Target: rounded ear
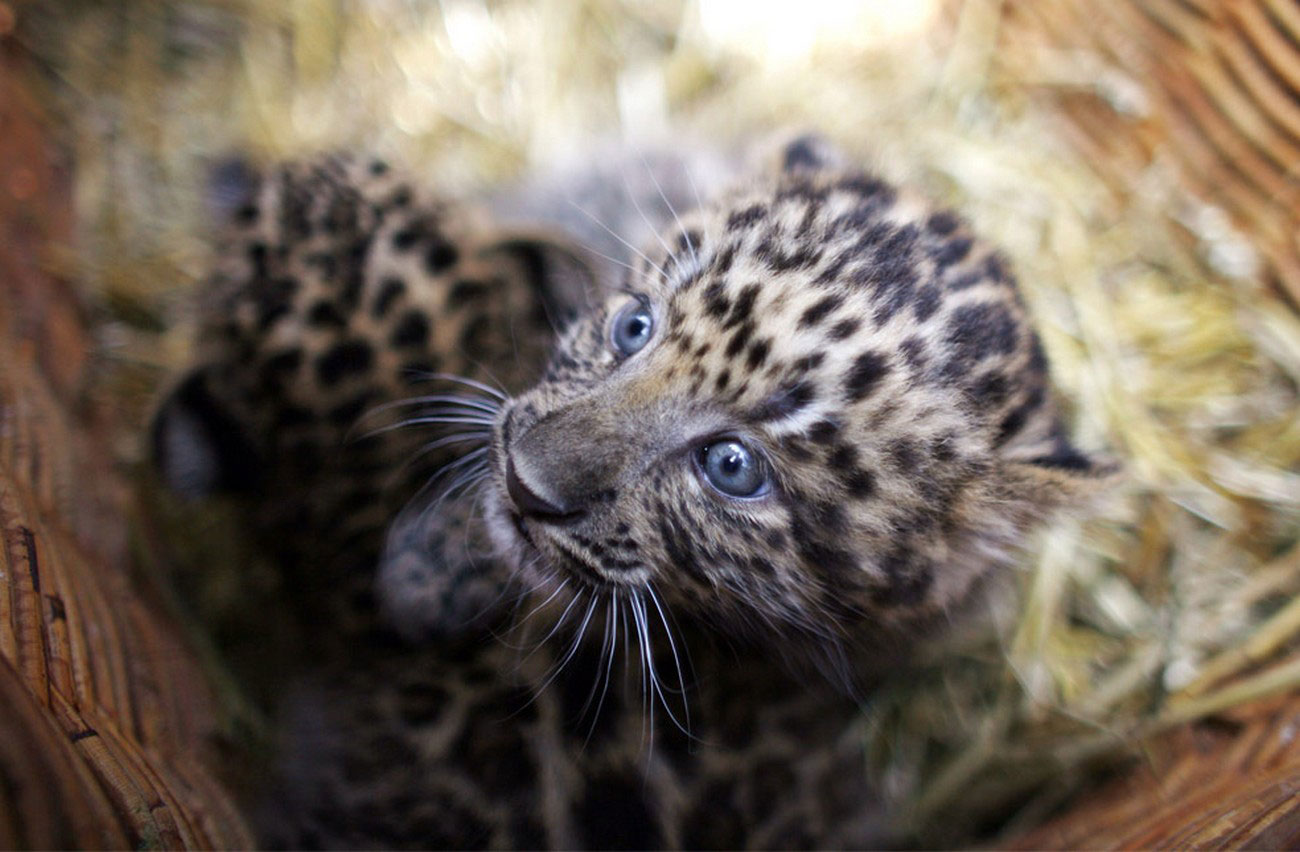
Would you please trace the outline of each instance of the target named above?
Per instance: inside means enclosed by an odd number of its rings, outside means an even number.
[[[563,331],[583,310],[604,298],[599,271],[600,260],[576,243],[559,234],[539,229],[510,231],[497,237],[478,249],[478,257],[511,264],[535,287],[550,320],[557,333]]]
[[[752,158],[756,166],[762,171],[789,174],[804,173],[845,168],[849,161],[827,138],[816,132],[800,131],[780,133],[759,143]]]
[[[220,491],[249,491],[257,485],[263,468],[260,454],[242,426],[226,412],[221,403],[211,392],[208,371],[204,368],[196,368],[185,376],[164,398],[154,415],[150,430],[153,462],[169,489],[185,498],[196,499]]]
[[[1007,461],[1004,468],[1010,487],[1017,499],[1045,511],[1065,506],[1083,504],[1089,499],[1115,486],[1122,477],[1120,465],[1111,459],[1093,457],[1083,453],[1061,437],[1056,437],[1049,453],[1020,460]]]

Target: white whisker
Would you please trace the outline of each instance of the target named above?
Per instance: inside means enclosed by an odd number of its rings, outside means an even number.
[[[579,591],[570,601],[549,631],[520,661],[521,664],[528,659],[546,644],[563,626],[570,612],[573,608],[583,596],[583,592]]]
[[[650,682],[661,702],[667,715],[677,728],[682,733],[689,739],[694,739],[689,729],[689,715],[685,714],[687,703],[683,694],[683,714],[686,722],[679,720],[674,712],[667,695],[663,689],[656,669],[654,665],[652,646],[650,642],[649,632],[648,615],[645,610],[644,600],[639,597],[633,601],[633,611],[638,623],[638,628],[642,634],[647,648],[647,656],[650,675]]]
[[[375,407],[362,414],[360,419],[365,419],[375,415],[396,408],[431,403],[449,403],[470,408],[475,408],[494,414],[500,412],[501,406],[496,400],[485,398],[478,398],[456,394],[433,394],[395,400]]]
[[[414,465],[430,453],[447,446],[463,443],[479,442],[484,445],[478,449],[486,448],[491,437],[491,432],[487,430],[468,430],[449,434],[425,444],[418,448],[405,459],[393,474],[395,478],[402,476]],[[420,493],[426,490],[422,488]]]
[[[690,237],[689,233],[682,222],[677,212],[666,195],[643,153],[641,157],[643,166],[654,185],[660,197],[668,209],[686,241],[696,268],[700,268],[700,260],[693,242]]]
[[[689,711],[686,707],[685,695],[686,691],[686,683],[676,642],[671,628],[656,594],[651,586],[647,586],[647,591],[652,602],[659,615],[660,620],[663,625],[673,657],[678,679],[678,693],[683,696],[684,715],[689,723]]]
[[[589,212],[570,199],[569,203],[637,255],[658,272],[660,276],[666,279],[667,276],[663,269],[656,264],[646,255],[631,243],[615,232]]]
[[[594,255],[604,259],[632,272],[637,272],[636,267],[622,260],[603,253],[584,243],[579,243],[584,250]]]
[[[452,433],[425,444],[418,448],[415,453],[417,457],[428,453],[446,446],[478,440],[487,441],[493,434],[487,430],[471,430]]]
[[[568,585],[569,579],[565,578],[542,602],[538,604],[525,616],[516,623],[515,627],[521,627],[554,600]],[[536,591],[537,590],[530,590],[529,594]]]
[[[433,380],[441,380],[459,383],[482,391],[504,402],[509,402],[509,396],[501,390],[480,381],[453,374],[436,372],[424,374],[426,379]]]
[[[650,230],[665,252],[665,264],[674,256],[671,248],[661,235],[661,228],[655,225],[647,216],[638,201],[625,171],[621,173],[627,195],[638,215]],[[665,270],[660,270],[660,275],[667,281],[667,276]]]
[[[454,491],[480,477],[486,477],[489,472],[486,464],[477,465],[491,449],[485,446],[474,450],[459,458],[444,465],[432,474],[412,499],[412,503],[420,499],[443,478],[458,468],[469,467],[458,475],[455,481],[444,489],[439,496],[420,512],[419,522],[424,523]]]
[[[592,688],[579,714],[579,718],[584,717],[595,695],[597,685],[600,685],[599,698],[591,718],[591,723],[583,746],[584,750],[594,733],[609,687],[616,650],[618,631],[619,608],[614,605],[617,600],[617,592],[613,592],[606,600],[606,620],[605,635],[601,648],[596,675]],[[603,684],[600,673],[602,665],[604,669]]]
[[[573,641],[564,657],[554,668],[538,689],[539,693],[552,683],[569,663],[577,652],[585,635],[586,628],[589,624],[598,600],[594,594]]]
[[[495,425],[494,421],[473,417],[456,417],[437,415],[413,418],[401,421],[371,430],[361,435],[359,439],[369,438],[385,434],[394,431],[415,426],[435,424],[444,425],[473,425],[491,427]]]
[[[696,201],[696,210],[702,210],[705,206],[700,193],[689,164],[684,158],[681,163],[683,173],[686,177]]]

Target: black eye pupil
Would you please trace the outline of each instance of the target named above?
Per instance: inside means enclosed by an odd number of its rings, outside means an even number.
[[[720,441],[704,446],[699,453],[700,470],[709,483],[721,493],[734,497],[753,497],[761,491],[766,481],[765,472],[757,457],[740,441],[732,439]]]
[[[611,336],[614,348],[623,355],[630,355],[640,350],[648,343],[653,331],[653,317],[643,303],[637,301],[631,303],[620,312],[615,320]]]

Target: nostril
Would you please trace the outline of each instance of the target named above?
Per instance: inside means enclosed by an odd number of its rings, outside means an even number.
[[[507,491],[516,508],[522,515],[551,523],[562,523],[577,519],[582,513],[551,502],[526,486],[517,474],[513,460],[507,457],[506,474],[506,483]]]

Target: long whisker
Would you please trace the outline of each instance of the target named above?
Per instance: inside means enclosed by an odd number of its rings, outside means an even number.
[[[700,268],[700,261],[693,242],[689,233],[682,222],[676,210],[668,198],[643,153],[641,159],[643,166],[654,185],[661,199],[668,209],[686,241],[696,268]]]
[[[492,435],[491,430],[469,430],[452,433],[425,444],[418,448],[402,461],[401,465],[390,474],[391,481],[395,482],[405,475],[409,469],[427,455],[443,447],[462,443],[481,442],[485,449]],[[420,493],[426,490],[422,488]]]
[[[453,382],[468,386],[489,394],[503,402],[509,402],[509,396],[504,392],[485,383],[466,377],[447,373],[434,372],[422,374],[422,378],[430,380],[441,380]]]
[[[424,510],[423,517],[428,518],[438,511],[442,504],[460,492],[468,490],[477,485],[487,477],[487,470],[479,468],[472,468],[464,471],[444,490],[442,494]]]
[[[491,439],[491,432],[484,432],[474,429],[468,432],[454,432],[422,446],[406,458],[394,473],[395,477],[406,476],[408,471],[423,458],[437,450],[456,444],[470,444],[475,441],[482,445],[476,449],[487,449],[487,444]],[[428,485],[420,489],[420,494],[424,493]]]
[[[464,466],[482,458],[488,452],[490,448],[486,446],[475,449],[447,463],[429,475],[432,481],[460,467]]]
[[[421,446],[415,452],[412,459],[408,459],[407,463],[420,456],[449,445],[460,443],[467,443],[471,441],[487,441],[493,434],[488,430],[468,430],[459,432],[451,433]]]
[[[511,597],[508,605],[511,613],[510,618],[510,626],[503,633],[489,627],[489,631],[495,639],[513,650],[523,652],[524,646],[513,644],[505,637],[510,633],[524,628],[519,621],[518,614],[525,601],[529,599],[539,591],[541,584],[537,586],[521,588]],[[506,586],[511,587],[519,578],[519,566],[512,566]],[[503,588],[502,592],[493,601],[490,606],[494,606],[506,597],[507,588]]]
[[[361,437],[366,438],[384,434],[397,430],[414,426],[435,424],[446,425],[474,425],[488,427],[495,427],[495,421],[489,419],[466,415],[467,416],[435,415],[430,415],[411,418],[366,432]]]
[[[665,252],[665,263],[672,258],[673,253],[671,248],[664,239],[660,232],[661,228],[652,223],[637,200],[636,196],[631,187],[630,182],[624,170],[621,175],[628,197],[639,216],[650,230]],[[668,275],[661,269],[660,274],[666,280]]]
[[[667,276],[663,269],[656,264],[647,256],[631,243],[615,232],[593,215],[575,202],[570,199],[569,203],[637,255],[658,272],[660,276],[666,279]]]
[[[366,421],[378,415],[397,408],[440,402],[445,404],[427,409],[423,414],[470,414],[476,416],[480,413],[495,416],[501,409],[493,400],[473,400],[467,397],[443,396],[432,396],[393,401],[370,409],[362,413],[349,428],[343,439],[344,444],[382,434],[385,429],[400,428],[400,424],[388,424],[357,436],[355,432]]]
[[[654,671],[651,647],[633,601],[629,601],[629,608],[634,621],[634,625],[642,666],[642,705],[645,722],[644,731],[647,742],[652,748],[655,734],[654,718],[656,704]]]
[[[564,657],[554,668],[538,689],[538,693],[545,690],[565,668],[577,652],[585,636],[585,632],[596,606],[598,599],[594,594],[573,641]]]
[[[465,470],[461,471],[440,496],[436,505],[440,504],[450,498],[453,493],[472,484],[476,484],[487,476],[489,471],[485,465],[479,463],[490,448],[484,447],[467,454],[461,461],[467,461],[472,459],[474,463],[467,465]]]
[[[447,403],[458,407],[473,408],[493,414],[498,413],[501,409],[500,403],[494,399],[488,398],[479,398],[455,394],[433,394],[402,399],[389,402],[371,409],[362,415],[362,420],[391,409],[433,403]]]
[[[440,422],[439,418],[458,418],[471,419],[483,425],[495,426],[495,417],[475,409],[466,409],[448,406],[434,406],[415,413],[411,417],[399,422],[407,425],[425,422]]]
[[[488,365],[484,361],[474,359],[458,345],[456,350],[466,358],[468,362],[484,372],[486,376],[495,386],[499,392],[508,395],[504,389],[504,385]]]
[[[685,723],[678,719],[672,708],[667,696],[661,687],[657,671],[654,665],[652,646],[650,645],[649,634],[648,616],[644,608],[644,600],[638,598],[633,601],[633,612],[637,619],[639,629],[642,633],[645,644],[646,642],[651,684],[659,698],[667,715],[681,733],[689,739],[694,739],[689,729],[689,716],[686,712],[687,704],[683,695],[683,707]]]
[[[608,689],[616,650],[618,634],[618,622],[617,591],[606,597],[605,630],[598,662],[604,669],[603,684],[599,668],[592,689],[579,713],[579,718],[584,717],[596,696],[597,689],[599,685],[599,699],[596,704],[589,729],[583,745],[584,750],[594,733]]]
[[[583,597],[583,592],[579,591],[570,601],[549,631],[541,640],[534,645],[520,661],[520,665],[528,659],[540,649],[562,628],[570,612],[577,603]]]
[[[477,425],[477,427],[484,427],[481,432],[490,437],[492,426],[497,425],[489,420],[481,420],[477,418],[458,418],[452,419],[444,415],[431,415],[424,418],[413,418],[393,423],[377,429],[371,429],[357,437],[358,441],[403,429],[407,429],[421,425]]]
[[[422,486],[407,504],[408,510],[418,503],[429,489],[436,485],[438,480],[455,468],[471,463],[469,467],[459,473],[454,481],[441,492],[437,498],[421,509],[411,525],[417,528],[424,528],[432,517],[446,500],[463,488],[476,486],[487,478],[489,471],[485,464],[473,464],[481,461],[481,454],[486,453],[488,448],[483,448],[443,467]]]
[[[464,474],[470,474],[470,480],[474,475],[486,476],[488,472],[486,465],[479,467],[473,466],[487,454],[489,447],[482,447],[444,465],[432,474],[412,499],[412,503],[419,500],[444,477],[454,470],[470,465],[469,469],[461,473],[455,482],[444,490],[439,497],[420,513],[421,520],[428,518],[463,480]]]
[[[681,163],[683,173],[686,177],[696,201],[696,209],[702,210],[705,206],[692,172],[688,161],[684,157]]]
[[[494,639],[521,654],[515,665],[515,671],[544,644],[562,625],[569,612],[577,602],[578,594],[572,597],[551,626],[551,631],[538,643],[529,646],[528,635],[528,621],[554,599],[569,584],[566,580],[522,619],[519,618],[519,608],[529,599],[551,583],[551,578],[543,578],[541,582],[520,592],[513,603],[510,626],[503,632],[492,631]],[[523,570],[530,570],[537,567],[542,557],[535,557],[524,566],[517,566],[511,573],[511,580],[519,580]],[[511,633],[524,633],[523,639],[516,644],[510,639]]]
[[[566,588],[569,582],[569,578],[565,578],[545,599],[538,604],[526,615],[521,619],[517,620],[511,630],[521,629],[527,622],[548,605]]]
[[[653,693],[649,683],[649,668],[646,653],[646,644],[638,634],[638,655],[641,671],[641,681],[640,686],[643,723],[643,744],[647,746],[653,742],[654,730],[653,718],[654,714]],[[629,616],[628,621],[633,620]]]
[[[671,628],[656,594],[651,586],[647,586],[647,591],[650,599],[658,613],[660,620],[664,627],[665,632],[673,658],[677,674],[678,686],[677,692],[683,696],[683,705],[686,706],[685,696],[686,684],[680,658]],[[684,714],[689,724],[689,711],[685,710]]]
[[[584,250],[632,272],[638,271],[635,266],[624,261],[599,251],[585,243],[579,243]]]
[[[540,686],[533,690],[529,700],[523,703],[521,707],[509,715],[507,719],[513,718],[537,701],[541,694],[560,673],[568,663],[579,647],[598,599],[593,595],[574,640],[564,658],[552,668],[549,674]],[[580,590],[579,594],[575,596],[558,621],[552,633],[564,623],[570,609],[582,596],[584,592]],[[543,640],[534,650],[541,647],[547,640]],[[520,660],[520,666],[527,660],[526,656]]]

